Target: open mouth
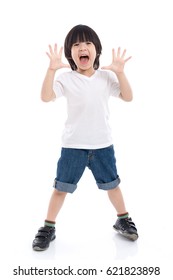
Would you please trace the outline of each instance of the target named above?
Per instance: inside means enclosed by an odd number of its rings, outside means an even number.
[[[89,60],[89,56],[85,55],[81,55],[80,57],[80,61],[82,64],[86,64]]]

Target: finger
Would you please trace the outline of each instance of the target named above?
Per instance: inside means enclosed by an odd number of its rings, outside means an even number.
[[[131,56],[129,57],[124,60],[125,62],[125,63],[133,57]]]
[[[52,46],[51,45],[47,46],[49,47],[50,54],[52,55],[53,53]]]
[[[62,67],[65,68],[70,68],[70,65],[68,64],[63,64]]]
[[[126,49],[124,49],[124,50],[121,57],[124,58],[126,53]]]
[[[64,47],[61,47],[59,52],[60,58],[62,56],[63,48]]]
[[[114,47],[112,50],[112,58],[113,62],[116,56],[116,53]]]
[[[50,60],[51,57],[49,53],[47,51],[46,54],[49,58]]]
[[[121,48],[119,46],[117,52],[117,57],[120,57]]]
[[[100,68],[104,70],[109,70],[111,68],[108,66],[104,66]]]
[[[58,54],[57,53],[57,44],[55,42],[54,47],[54,53]]]

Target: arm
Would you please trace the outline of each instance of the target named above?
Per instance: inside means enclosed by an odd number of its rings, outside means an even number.
[[[46,52],[46,53],[50,60],[49,68],[47,70],[46,75],[43,82],[41,92],[41,97],[42,101],[47,102],[48,102],[54,99],[55,98],[55,94],[53,90],[53,86],[55,74],[57,70],[65,67],[69,67],[69,65],[62,63],[61,59],[62,57],[62,51],[63,49],[62,46],[58,54],[57,50],[57,46],[55,43],[54,48],[53,50],[49,44],[49,52]]]
[[[47,70],[45,78],[42,85],[41,93],[41,97],[42,101],[47,102],[48,102],[54,99],[55,98],[55,94],[53,90],[53,84],[56,71],[57,70],[53,70],[49,68],[47,69],[49,70]]]
[[[112,51],[112,63],[108,66],[102,67],[102,69],[110,70],[114,72],[116,75],[119,82],[120,88],[121,94],[120,92],[120,97],[125,101],[131,101],[133,97],[133,95],[131,87],[127,78],[124,72],[124,68],[125,64],[131,57],[124,59],[126,52],[126,50],[123,51],[122,55],[120,55],[121,49],[119,48],[118,47],[117,56],[114,49]]]
[[[117,76],[120,86],[120,92],[121,90],[120,97],[125,101],[132,101],[133,97],[133,93],[131,87],[127,78],[124,72],[123,73],[119,74],[121,73],[117,74]]]

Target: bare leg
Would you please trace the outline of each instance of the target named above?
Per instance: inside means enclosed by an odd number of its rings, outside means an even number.
[[[127,212],[125,206],[124,200],[120,189],[121,188],[117,187],[116,188],[109,190],[108,191],[108,195],[110,200],[117,212],[117,214],[127,213],[125,212]]]
[[[55,189],[54,190],[51,197],[49,204],[47,215],[47,216],[46,220],[53,221],[51,222],[55,221],[58,214],[62,206],[64,201],[67,194],[66,192],[62,192]]]

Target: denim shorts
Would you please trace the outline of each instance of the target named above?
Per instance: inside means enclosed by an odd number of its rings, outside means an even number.
[[[62,148],[61,152],[61,156],[57,164],[57,172],[56,177],[54,181],[54,188],[60,191],[64,192],[73,193],[76,189],[79,181],[86,167],[90,169],[94,177],[96,182],[99,189],[105,190],[109,190],[117,187],[120,183],[120,179],[117,173],[116,163],[116,159],[114,153],[114,148],[112,144],[111,146],[104,148],[91,150],[85,149]]]

